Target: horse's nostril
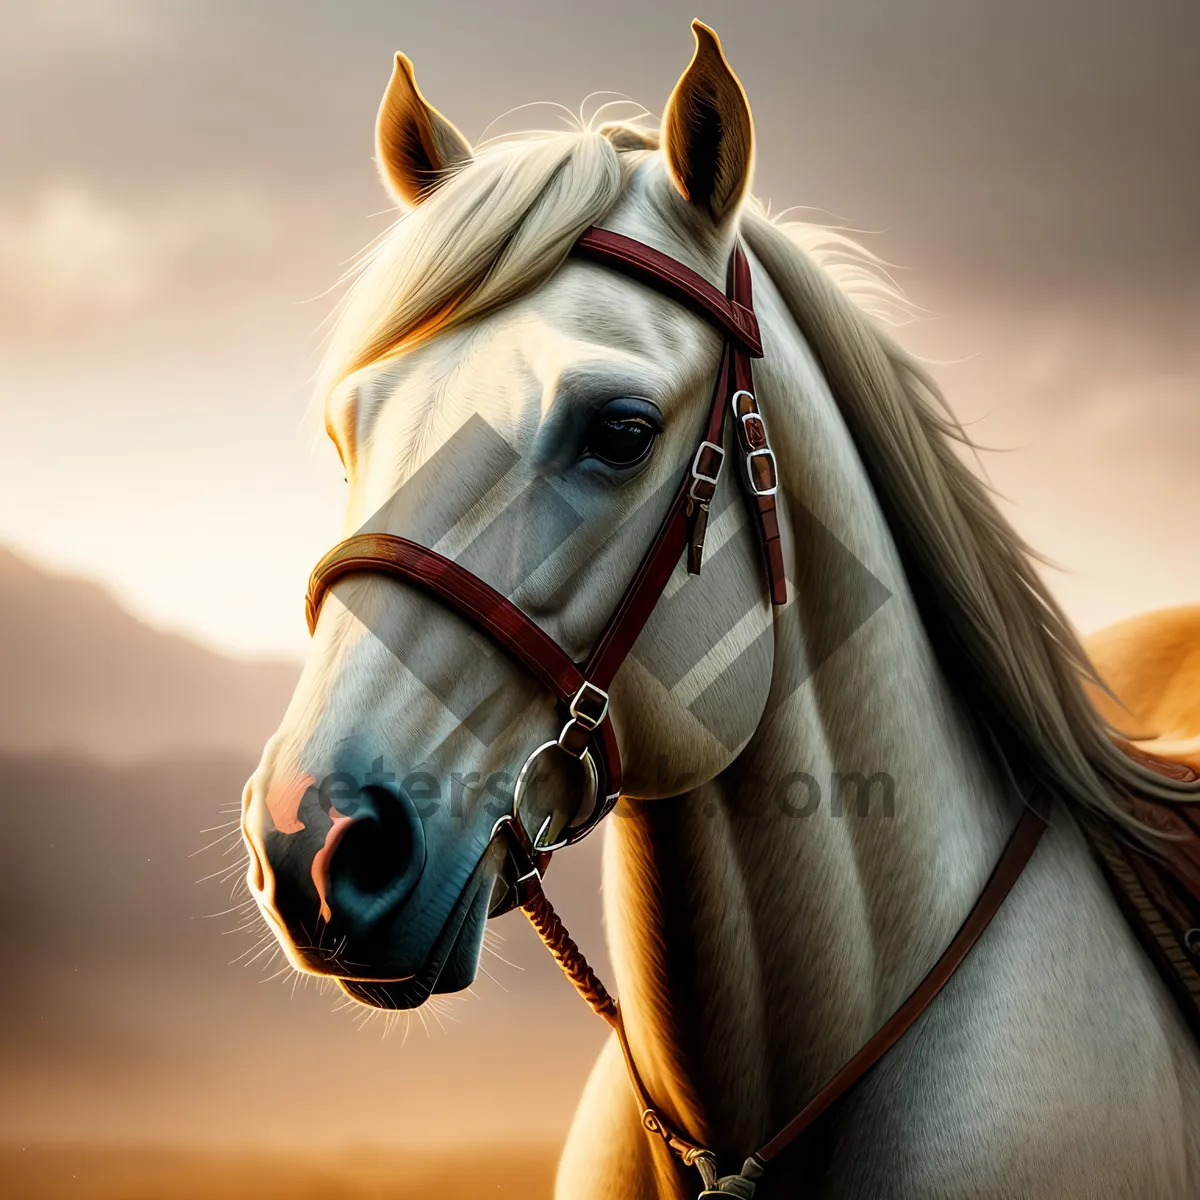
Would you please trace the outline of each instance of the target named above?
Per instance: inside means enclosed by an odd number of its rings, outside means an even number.
[[[354,816],[339,840],[328,866],[331,906],[335,914],[359,926],[375,922],[412,890],[424,865],[425,849],[423,832],[418,815],[406,796],[378,787],[369,786],[362,789]]]
[[[396,814],[394,803],[380,804],[381,816],[360,817],[353,822],[343,836],[334,859],[334,870],[357,890],[370,893],[381,891],[392,883],[398,870],[406,868],[411,859],[413,850],[413,834],[406,820]]]

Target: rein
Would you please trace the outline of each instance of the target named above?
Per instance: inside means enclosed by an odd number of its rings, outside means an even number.
[[[507,814],[498,824],[509,838],[513,856],[527,868],[519,880],[519,902],[528,919],[582,998],[615,1030],[646,1129],[660,1136],[685,1165],[697,1167],[706,1186],[699,1197],[733,1195],[749,1200],[767,1165],[800,1138],[832,1105],[852,1089],[922,1015],[956,971],[997,912],[1028,863],[1046,827],[1050,805],[1045,793],[1034,793],[987,882],[955,936],[915,990],[850,1060],[813,1096],[793,1119],[746,1159],[739,1174],[718,1179],[715,1153],[683,1136],[655,1108],[634,1062],[619,1006],[589,964],[543,892],[542,879],[530,841],[519,821]]]
[[[993,918],[1032,855],[1046,824],[1050,798],[1039,793],[1030,801],[973,908],[940,958],[894,1014],[782,1130],[746,1159],[739,1174],[718,1178],[716,1154],[681,1134],[655,1107],[634,1063],[619,1006],[587,962],[545,894],[541,880],[552,853],[587,836],[615,806],[621,794],[621,756],[609,710],[609,688],[654,609],[682,555],[690,574],[701,572],[709,511],[726,460],[726,428],[732,419],[741,487],[758,532],[772,605],[785,605],[787,593],[776,502],[778,470],[754,391],[751,360],[764,355],[753,305],[749,263],[739,243],[730,257],[725,294],[687,266],[636,240],[592,227],[575,242],[575,255],[618,271],[690,308],[724,333],[724,347],[707,414],[690,467],[623,596],[584,663],[580,665],[506,597],[451,560],[408,539],[386,534],[359,534],[341,542],[322,558],[310,577],[306,602],[309,631],[314,633],[324,598],[338,581],[351,573],[380,572],[427,592],[490,636],[556,697],[566,719],[557,737],[531,750],[516,779],[512,812],[497,820],[490,840],[502,839],[517,871],[510,893],[491,915],[519,906],[580,994],[616,1032],[646,1130],[659,1136],[684,1164],[698,1169],[705,1187],[700,1196],[751,1196],[766,1167],[867,1073],[928,1008]],[[519,816],[521,803],[541,755],[561,751],[581,763],[588,791],[574,819],[551,843],[542,843],[550,818],[531,839]]]

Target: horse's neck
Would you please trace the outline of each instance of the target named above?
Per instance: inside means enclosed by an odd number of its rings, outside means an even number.
[[[605,889],[609,935],[635,1057],[655,1099],[691,1131],[729,1143],[740,1154],[786,1119],[858,1049],[919,981],[968,911],[1000,851],[1013,811],[1001,785],[953,716],[936,677],[895,670],[881,674],[854,698],[861,718],[855,740],[829,735],[839,718],[819,679],[797,695],[722,779],[680,799],[638,805],[631,817],[613,822],[606,850]],[[874,775],[865,814],[859,809],[854,780]]]
[[[965,917],[999,854],[1017,809],[1009,788],[945,685],[900,568],[896,551],[843,428],[828,414],[792,429],[776,419],[771,428],[780,459],[805,472],[805,497],[826,497],[825,512],[786,496],[794,601],[775,618],[774,708],[729,772],[689,796],[637,805],[631,816],[611,823],[605,863],[605,901],[610,940],[634,1055],[654,1099],[686,1129],[742,1154],[786,1120],[856,1051],[917,984]],[[778,368],[821,383],[800,352]],[[874,776],[864,814],[853,787]]]

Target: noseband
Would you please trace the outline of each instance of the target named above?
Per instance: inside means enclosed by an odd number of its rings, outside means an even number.
[[[634,1062],[618,1005],[595,975],[545,896],[540,883],[551,853],[585,838],[615,806],[621,793],[622,765],[609,706],[609,690],[684,553],[689,574],[700,574],[710,507],[724,466],[727,424],[733,421],[742,490],[757,528],[772,605],[782,606],[787,600],[776,500],[778,472],[754,391],[751,360],[764,354],[753,306],[749,263],[739,243],[732,251],[724,294],[687,266],[646,245],[611,231],[592,227],[575,242],[573,254],[620,272],[697,312],[724,335],[724,347],[707,414],[690,464],[654,539],[587,659],[580,665],[511,601],[457,563],[409,539],[386,534],[359,534],[342,541],[321,559],[310,577],[305,609],[311,635],[329,590],[346,575],[376,571],[423,590],[473,624],[526,669],[557,700],[564,722],[557,737],[532,749],[516,778],[513,811],[497,820],[491,836],[503,838],[517,874],[507,908],[519,904],[580,994],[616,1031],[647,1131],[659,1135],[682,1162],[699,1169],[707,1196],[751,1196],[767,1164],[790,1145],[873,1066],[924,1011],[970,951],[1028,862],[1045,826],[1048,799],[1041,797],[1027,807],[990,879],[950,945],[900,1008],[782,1131],[747,1159],[738,1175],[718,1179],[714,1152],[686,1138],[654,1107]],[[542,842],[549,820],[531,839],[519,817],[521,801],[542,755],[561,751],[582,763],[588,793],[570,824],[550,843]]]

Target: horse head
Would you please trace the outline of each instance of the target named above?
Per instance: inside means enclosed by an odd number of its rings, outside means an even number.
[[[478,152],[418,91],[410,62],[399,53],[376,123],[382,179],[404,212],[370,256],[343,303],[323,377],[327,427],[348,474],[347,533],[391,535],[430,548],[512,603],[573,660],[583,660],[617,607],[692,461],[724,347],[719,331],[687,307],[604,266],[567,255],[582,233],[597,224],[663,252],[722,291],[752,166],[752,124],[746,98],[710,30],[696,23],[696,53],[671,95],[660,132],[627,125],[506,140]],[[312,649],[290,707],[245,790],[244,821],[252,893],[297,969],[337,978],[355,1000],[402,1009],[473,982],[487,914],[504,904],[512,883],[493,829],[514,808],[518,777],[533,748],[554,744],[560,728],[553,697],[516,661],[434,597],[381,575],[349,572],[335,581],[314,619]],[[749,739],[767,702],[772,672],[771,604],[754,535],[735,489],[714,498],[702,587],[678,565],[638,653],[624,663],[607,699],[627,798],[648,799],[694,790],[726,769]],[[588,757],[546,753],[520,787],[520,822],[543,846],[587,824],[602,802]]]

